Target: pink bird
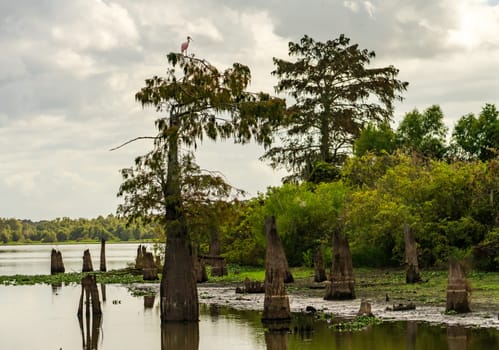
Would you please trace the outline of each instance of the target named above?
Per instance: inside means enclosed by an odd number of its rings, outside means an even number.
[[[189,36],[187,36],[187,41],[182,43],[181,46],[181,53],[184,54],[186,53],[189,45],[190,41],[192,41],[192,38]]]

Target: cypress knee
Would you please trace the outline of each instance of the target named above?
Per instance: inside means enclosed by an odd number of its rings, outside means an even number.
[[[289,300],[285,290],[284,281],[286,274],[287,262],[281,242],[276,229],[275,217],[266,217],[265,224],[267,242],[265,264],[266,264],[265,279],[265,289],[264,308],[261,320],[265,323],[272,323],[274,329],[279,328],[279,324],[283,323],[283,328],[289,328],[289,322],[286,326],[284,323],[290,321],[290,311]]]

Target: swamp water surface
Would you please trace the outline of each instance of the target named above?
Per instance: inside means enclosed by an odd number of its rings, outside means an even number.
[[[0,349],[85,349],[84,344],[94,344],[93,349],[167,349],[171,350],[270,349],[348,349],[352,350],[371,349],[448,349],[452,350],[471,349],[499,349],[499,333],[497,329],[436,326],[412,321],[387,322],[369,327],[365,330],[352,332],[339,332],[323,321],[316,321],[311,317],[295,314],[291,326],[292,332],[284,334],[266,333],[260,321],[261,313],[256,311],[231,309],[223,306],[203,304],[200,309],[200,325],[160,325],[159,297],[133,296],[124,285],[104,285],[106,298],[102,305],[103,314],[101,324],[88,334],[86,326],[81,329],[77,316],[77,311],[81,288],[77,285],[54,287],[43,285],[29,286],[0,286]],[[300,332],[298,327],[305,324],[314,329],[310,332]]]
[[[43,349],[98,349],[102,350],[119,349],[203,350],[314,349],[384,350],[405,349],[440,349],[461,350],[468,349],[499,350],[499,321],[496,317],[496,311],[476,313],[470,317],[446,316],[436,308],[423,308],[415,314],[398,314],[398,319],[419,321],[393,321],[371,326],[362,331],[348,332],[339,332],[323,321],[318,321],[300,314],[294,314],[292,332],[284,334],[267,333],[260,322],[261,313],[253,310],[263,308],[262,295],[236,296],[232,288],[200,287],[199,293],[201,304],[199,325],[173,325],[161,326],[159,311],[159,296],[133,296],[127,287],[122,285],[104,285],[106,300],[101,302],[103,315],[99,326],[94,328],[83,322],[83,332],[78,319],[77,312],[81,289],[80,285],[55,286],[35,285],[31,286],[0,286],[0,350]],[[52,246],[0,246],[0,275],[26,274],[50,274],[50,251]],[[59,245],[67,271],[80,271],[83,249],[90,249],[94,267],[98,266],[100,244]],[[330,302],[290,296],[292,310],[301,310],[310,303],[320,309],[325,308],[334,314],[354,315],[360,302]],[[106,248],[108,269],[122,268],[134,260],[138,244],[108,244]],[[384,313],[382,305],[373,305],[373,312],[384,319],[393,317]],[[449,326],[431,325],[421,320],[454,324]],[[301,332],[297,329],[304,324],[312,328],[313,332]],[[466,328],[453,323],[457,321],[461,324],[468,324]],[[99,289],[102,297],[102,285]]]

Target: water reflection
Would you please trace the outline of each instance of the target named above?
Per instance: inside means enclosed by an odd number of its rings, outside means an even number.
[[[447,329],[447,334],[448,350],[466,350],[468,346],[467,343],[467,332],[466,328],[457,326],[449,326]]]
[[[81,291],[77,314],[82,338],[82,346],[84,350],[97,350],[97,346],[99,338],[99,331],[102,321],[102,313],[95,275],[88,275],[81,279]],[[105,295],[105,287],[101,290]],[[85,304],[85,312],[82,311]]]
[[[144,295],[144,307],[145,309],[149,309],[154,307],[155,297],[155,295]]]
[[[417,329],[417,323],[414,321],[408,321],[407,323],[406,336],[406,349],[409,350],[414,350],[416,349]]]
[[[266,349],[269,350],[287,350],[288,348],[288,336],[289,336],[287,331],[269,331],[265,333],[265,337]]]
[[[161,350],[199,350],[199,324],[196,322],[189,322],[187,323],[166,323],[161,326]]]
[[[210,304],[209,307],[209,314],[212,321],[216,322],[218,319],[220,315],[220,312],[221,306],[217,304]]]
[[[58,295],[58,294],[62,287],[62,283],[52,283],[51,286],[53,295]]]
[[[82,348],[85,350],[97,350],[100,333],[100,329],[102,322],[102,315],[91,315],[93,316],[86,315],[86,317],[78,317],[81,334],[82,340]]]

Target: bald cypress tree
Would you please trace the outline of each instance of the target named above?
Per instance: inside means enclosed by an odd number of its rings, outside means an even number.
[[[289,56],[297,57],[295,61],[274,58],[275,70],[271,73],[279,79],[276,91],[289,93],[296,103],[288,108],[287,117],[283,124],[285,131],[281,139],[281,145],[272,148],[261,158],[269,161],[273,167],[284,168],[292,173],[292,178],[309,180],[316,163],[325,162],[336,166],[341,165],[362,128],[369,123],[376,125],[389,121],[392,115],[394,101],[403,99],[400,94],[409,84],[396,79],[399,70],[392,66],[377,68],[368,67],[375,55],[373,51],[359,48],[357,44],[350,44],[350,39],[342,34],[337,39],[319,42],[306,35],[297,43],[289,42]]]
[[[173,53],[167,55],[169,67],[165,77],[156,76],[145,80],[145,86],[136,93],[136,100],[144,107],[152,107],[157,111],[162,111],[164,115],[158,117],[155,123],[157,135],[150,137],[138,137],[134,139],[150,138],[154,140],[153,149],[147,154],[136,159],[135,166],[122,170],[123,182],[118,193],[125,201],[117,210],[130,219],[143,218],[160,222],[166,233],[166,254],[160,289],[161,301],[161,318],[163,322],[176,321],[198,321],[198,301],[193,261],[193,251],[188,222],[188,209],[195,200],[201,201],[213,196],[228,194],[229,189],[221,176],[203,173],[195,163],[192,154],[181,151],[183,147],[197,147],[198,142],[206,138],[214,140],[231,138],[237,143],[246,143],[253,140],[266,146],[270,145],[272,129],[279,123],[284,105],[283,100],[274,98],[264,93],[251,93],[246,90],[251,78],[249,67],[235,62],[229,69],[221,71],[205,60]]]

